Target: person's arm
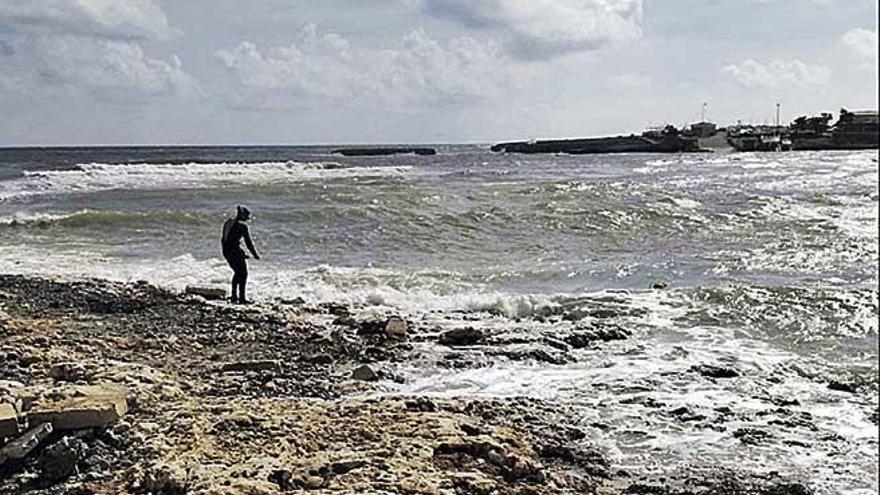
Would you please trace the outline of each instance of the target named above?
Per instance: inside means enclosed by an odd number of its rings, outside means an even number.
[[[246,225],[242,225],[243,227],[243,237],[247,248],[252,254],[255,259],[259,260],[260,258],[259,254],[256,251],[250,236],[248,227]]]

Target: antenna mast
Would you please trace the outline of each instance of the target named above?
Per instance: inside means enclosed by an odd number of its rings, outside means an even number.
[[[702,105],[701,122],[705,122],[706,120],[707,102],[704,102]]]
[[[778,101],[776,104],[776,127],[779,127],[780,125],[780,109],[781,105]]]

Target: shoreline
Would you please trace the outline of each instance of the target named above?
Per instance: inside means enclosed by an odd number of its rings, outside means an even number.
[[[343,304],[306,305],[300,301],[278,301],[245,308],[206,302],[201,297],[173,292],[144,283],[127,284],[102,280],[59,281],[35,276],[0,275],[0,402],[15,403],[23,418],[39,407],[103,388],[124,391],[125,413],[106,425],[69,429],[59,427],[24,458],[0,465],[0,493],[273,493],[310,491],[315,493],[560,494],[591,493],[735,493],[812,494],[803,481],[783,474],[735,472],[712,466],[696,466],[676,476],[660,478],[615,469],[570,408],[552,401],[526,398],[438,398],[410,395],[369,396],[378,380],[400,380],[387,370],[389,363],[410,362],[417,344],[448,346],[451,367],[479,367],[485,365],[458,351],[488,338],[473,329],[438,335],[396,314],[369,321],[357,321]],[[627,337],[625,330],[596,329],[578,334],[587,346]],[[508,351],[504,357],[552,362],[566,353],[517,355]]]

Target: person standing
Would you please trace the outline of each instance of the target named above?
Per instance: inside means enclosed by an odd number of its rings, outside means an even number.
[[[247,304],[251,303],[246,298],[246,288],[248,275],[247,262],[247,256],[240,243],[243,238],[247,248],[256,260],[261,259],[253,245],[246,222],[250,220],[251,215],[249,209],[239,205],[237,209],[237,215],[233,218],[228,218],[223,225],[221,241],[223,255],[233,272],[231,302],[239,304]]]

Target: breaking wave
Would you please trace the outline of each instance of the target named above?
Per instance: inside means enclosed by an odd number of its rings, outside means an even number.
[[[24,171],[21,178],[0,182],[0,200],[40,195],[58,194],[87,193],[112,190],[173,190],[292,183],[322,179],[394,176],[403,174],[411,170],[411,166],[392,166],[348,167],[332,162],[322,162],[308,163],[288,161],[284,162],[240,163],[167,163],[117,164],[95,163],[81,164],[70,169],[58,170]]]

